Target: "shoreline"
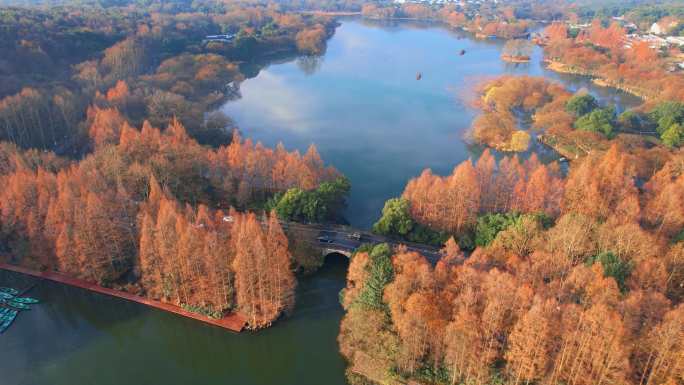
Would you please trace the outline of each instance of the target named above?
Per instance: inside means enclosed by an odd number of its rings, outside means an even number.
[[[304,15],[328,16],[336,17],[337,16],[357,16],[361,15],[361,11],[301,11],[300,13]]]
[[[517,56],[505,55],[501,55],[501,60],[512,63],[529,63],[531,59],[529,56]]]
[[[199,321],[238,333],[244,329],[246,323],[246,319],[238,313],[232,313],[220,319],[215,319],[199,314],[188,311],[178,306],[155,300],[148,299],[137,295],[117,290],[107,288],[91,283],[54,272],[39,272],[18,266],[5,263],[0,263],[0,269],[44,279],[94,292],[119,298],[134,302],[181,316]]]
[[[578,147],[574,148],[578,151],[573,151],[573,149],[570,149],[571,144],[563,142],[563,138],[555,135],[545,134],[541,134],[537,136],[537,142],[546,147],[554,151],[569,162],[573,160],[577,160],[581,157],[586,156],[590,151]]]
[[[654,99],[645,92],[622,84],[610,81],[593,72],[572,66],[553,60],[545,59],[542,61],[546,64],[546,68],[554,72],[575,75],[590,77],[593,83],[599,86],[613,88],[640,98],[644,101],[648,101]]]
[[[450,30],[463,32],[472,35],[474,39],[481,40],[499,39],[503,40],[507,40],[527,38],[531,33],[529,31],[519,35],[508,37],[497,35],[485,35],[480,32],[472,31],[466,26],[462,25],[454,25],[441,18],[429,18],[407,17],[385,17],[367,16],[359,13],[362,19],[366,19],[376,21],[410,21],[440,24]]]

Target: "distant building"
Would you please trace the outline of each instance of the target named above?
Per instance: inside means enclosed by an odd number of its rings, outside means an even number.
[[[650,33],[658,35],[664,35],[668,33],[668,31],[677,26],[679,22],[676,18],[670,17],[665,17],[657,22],[653,23],[649,30]]]
[[[625,44],[625,48],[632,48],[635,42],[647,42],[650,48],[654,49],[658,49],[666,47],[670,44],[665,38],[651,34],[645,35],[631,34],[627,35],[627,39]]]
[[[578,24],[568,23],[568,27],[571,29],[577,29],[582,30],[590,27],[592,25],[589,23]]]
[[[650,33],[658,35],[664,34],[665,32],[661,26],[656,22],[657,23],[653,23],[649,30]]]

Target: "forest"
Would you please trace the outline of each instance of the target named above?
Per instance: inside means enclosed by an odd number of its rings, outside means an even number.
[[[207,120],[204,114],[227,100],[239,96],[239,84],[245,77],[242,71],[248,71],[265,58],[298,54],[317,55],[323,52],[327,38],[334,32],[337,23],[330,18],[284,13],[276,6],[253,4],[227,3],[209,12],[205,3],[166,3],[167,9],[157,9],[154,4],[143,10],[132,6],[89,7],[81,8],[69,5],[47,8],[0,8],[0,50],[8,53],[0,62],[0,140],[10,141],[24,148],[41,148],[72,157],[80,157],[90,150],[85,121],[90,117],[90,107],[115,108],[132,124],[140,126],[145,119],[158,127],[165,127],[172,118],[179,119],[193,138],[204,144],[229,144],[233,125],[228,117],[216,114]],[[234,42],[206,41],[205,36],[234,33]]]
[[[566,177],[555,164],[543,165],[534,156],[522,162],[517,156],[497,160],[487,151],[475,164],[467,160],[446,177],[435,176],[428,171],[408,183],[401,199],[407,203],[408,217],[396,215],[395,229],[410,221],[451,234],[435,266],[420,254],[400,248],[391,251],[385,244],[359,251],[353,256],[341,300],[346,312],[338,339],[343,354],[350,363],[347,374],[351,384],[420,382],[434,384],[679,384],[682,379],[684,316],[681,285],[684,262],[684,159],[679,151],[645,182],[637,184],[636,170],[628,154],[615,143],[607,152],[594,153],[573,163]]]
[[[337,23],[330,18],[287,13],[274,5],[227,3],[218,8],[202,3],[176,2],[139,7],[108,3],[106,7],[63,5],[47,8],[4,7],[0,11],[0,51],[10,53],[0,60],[0,179],[6,187],[0,194],[0,260],[37,270],[53,270],[90,282],[171,303],[217,319],[233,311],[244,315],[250,329],[266,327],[293,307],[297,271],[309,271],[320,265],[307,242],[313,235],[281,226],[284,220],[337,220],[350,188],[347,180],[333,168],[325,165],[313,144],[305,154],[287,151],[282,144],[273,149],[243,138],[230,118],[219,112],[209,112],[228,99],[239,97],[239,83],[267,57],[321,54]],[[206,35],[234,34],[234,41],[206,41]],[[309,199],[285,200],[293,190]]]
[[[472,32],[478,37],[482,38],[493,36],[510,39],[527,36],[530,24],[529,19],[530,15],[525,15],[512,5],[499,7],[487,8],[490,6],[485,4],[480,5],[474,2],[458,8],[454,5],[434,6],[412,3],[407,3],[400,6],[392,5],[379,5],[372,3],[364,4],[360,13],[365,17],[379,19],[409,19],[441,21],[454,28],[459,28]]]
[[[625,45],[627,31],[615,21],[605,28],[600,19],[594,19],[590,27],[579,32],[573,37],[572,31],[563,23],[554,23],[545,30],[546,39],[544,51],[551,68],[558,71],[589,75],[601,80],[607,85],[619,88],[642,97],[649,101],[658,101],[669,100],[683,102],[684,98],[682,91],[684,84],[681,74],[671,73],[667,70],[668,58],[679,55],[679,48],[670,48],[671,52],[655,49],[646,41],[635,42],[632,48]]]
[[[650,169],[659,168],[673,150],[684,144],[684,130],[682,126],[684,113],[684,102],[666,99],[644,103],[637,107],[617,114],[615,105],[601,106],[593,96],[583,90],[573,94],[560,85],[541,77],[505,76],[485,82],[476,88],[474,105],[483,112],[473,122],[469,136],[472,141],[504,152],[524,152],[530,148],[533,136],[569,159],[574,159],[584,156],[594,150],[606,151],[614,142],[627,147],[640,159],[642,170],[646,163],[654,163]]]
[[[238,310],[249,318],[251,327],[265,327],[292,304],[294,277],[298,259],[310,256],[291,256],[288,241],[274,212],[268,217],[247,212],[251,208],[258,209],[274,193],[295,187],[308,190],[340,178],[336,170],[325,166],[313,146],[302,156],[296,152],[288,152],[281,146],[273,150],[234,135],[230,145],[214,149],[200,145],[188,135],[180,123],[175,119],[166,130],[160,131],[146,122],[139,131],[124,121],[120,127],[93,124],[89,131],[96,137],[116,138],[113,143],[100,142],[94,152],[77,162],[34,150],[24,151],[5,143],[2,149],[2,179],[6,186],[0,197],[0,216],[2,243],[8,261],[38,270],[53,269],[85,280],[166,301],[218,317],[228,311]],[[120,129],[117,138],[111,131]],[[245,211],[238,214],[233,207]]]

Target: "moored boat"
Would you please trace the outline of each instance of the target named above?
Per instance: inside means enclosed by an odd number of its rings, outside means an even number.
[[[29,310],[32,308],[27,304],[23,303],[12,300],[13,301],[7,301],[6,304],[13,308],[21,310]]]
[[[5,287],[0,287],[0,292],[4,293],[8,293],[14,296],[18,295],[19,293],[19,291],[13,288]]]
[[[1,318],[0,316],[0,334],[1,334],[6,330],[7,330],[14,320],[16,319],[18,312],[17,310],[9,310],[9,311],[5,313]]]
[[[18,303],[29,304],[36,304],[40,302],[37,299],[28,297],[17,297],[12,300],[13,301]]]

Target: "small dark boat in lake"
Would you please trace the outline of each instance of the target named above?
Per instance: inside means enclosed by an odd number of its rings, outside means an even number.
[[[463,49],[461,49],[459,53],[460,56],[462,56],[467,52]]]
[[[419,71],[416,76],[416,80],[420,80],[422,79],[422,75]]]

